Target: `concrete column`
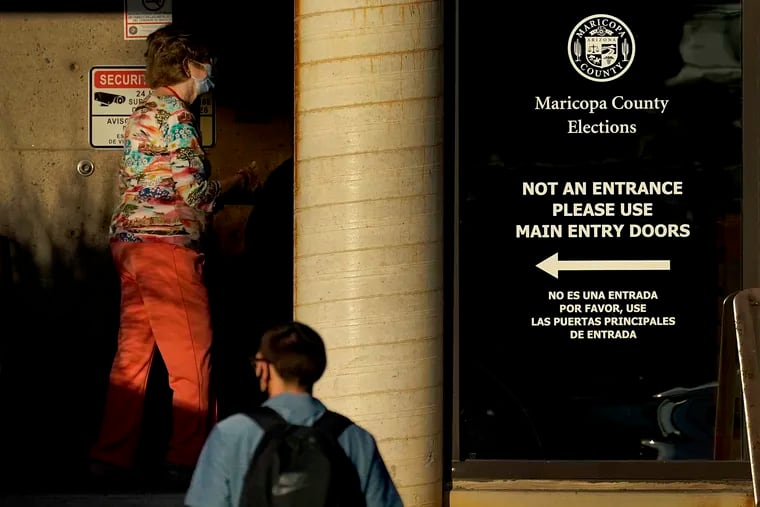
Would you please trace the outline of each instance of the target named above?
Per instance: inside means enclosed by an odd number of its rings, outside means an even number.
[[[343,412],[375,435],[381,452],[407,506],[441,506],[442,492],[442,335],[443,331],[442,228],[442,1],[298,0],[296,4],[295,253],[295,317],[317,328],[328,345],[328,371],[317,387],[317,395],[331,408]]]

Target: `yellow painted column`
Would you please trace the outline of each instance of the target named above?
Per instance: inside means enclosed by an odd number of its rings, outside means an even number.
[[[333,409],[341,411],[374,434],[406,506],[441,506],[442,493],[442,335],[443,331],[442,220],[442,52],[443,38],[442,5],[440,1],[296,0],[295,122],[295,317],[315,327],[325,338],[328,349],[328,371],[317,387],[317,396]]]

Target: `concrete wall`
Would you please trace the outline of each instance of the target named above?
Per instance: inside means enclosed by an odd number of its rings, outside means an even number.
[[[77,267],[76,247],[80,245],[100,249],[106,245],[107,237],[104,233],[115,198],[115,172],[121,150],[92,150],[88,141],[88,85],[90,68],[99,65],[142,65],[145,42],[140,40],[123,41],[122,13],[3,13],[0,17],[0,53],[5,69],[0,97],[0,233],[27,249],[41,273],[48,274],[56,263]],[[217,108],[217,146],[208,150],[218,174],[223,176],[255,159],[262,165],[274,167],[290,156],[292,149],[292,126],[289,118],[279,118],[267,124],[237,123],[231,109]],[[84,157],[95,161],[96,171],[89,179],[79,176],[75,170],[77,162]],[[227,223],[230,215],[242,211],[234,208],[220,215],[218,221]],[[241,245],[224,245],[225,250],[238,250]]]

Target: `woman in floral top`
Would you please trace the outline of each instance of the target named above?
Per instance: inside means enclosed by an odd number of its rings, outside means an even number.
[[[146,56],[146,80],[152,92],[134,111],[125,129],[124,151],[119,174],[120,198],[110,226],[112,256],[121,278],[121,315],[117,350],[112,366],[103,422],[99,436],[91,451],[93,473],[131,468],[133,463],[140,433],[145,390],[155,347],[159,350],[166,365],[173,394],[173,430],[166,456],[167,471],[190,470],[195,465],[209,428],[209,351],[212,338],[207,291],[202,278],[204,235],[208,217],[214,210],[220,196],[233,189],[250,190],[257,180],[252,169],[242,170],[229,179],[209,180],[194,117],[187,107],[211,88],[211,60],[208,48],[192,34],[175,25],[169,25],[148,36]]]

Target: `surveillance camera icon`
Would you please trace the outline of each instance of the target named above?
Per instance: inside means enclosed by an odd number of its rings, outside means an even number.
[[[121,104],[125,102],[126,98],[125,96],[119,95],[103,92],[96,92],[94,95],[94,100],[100,103],[103,108],[111,104]]]

